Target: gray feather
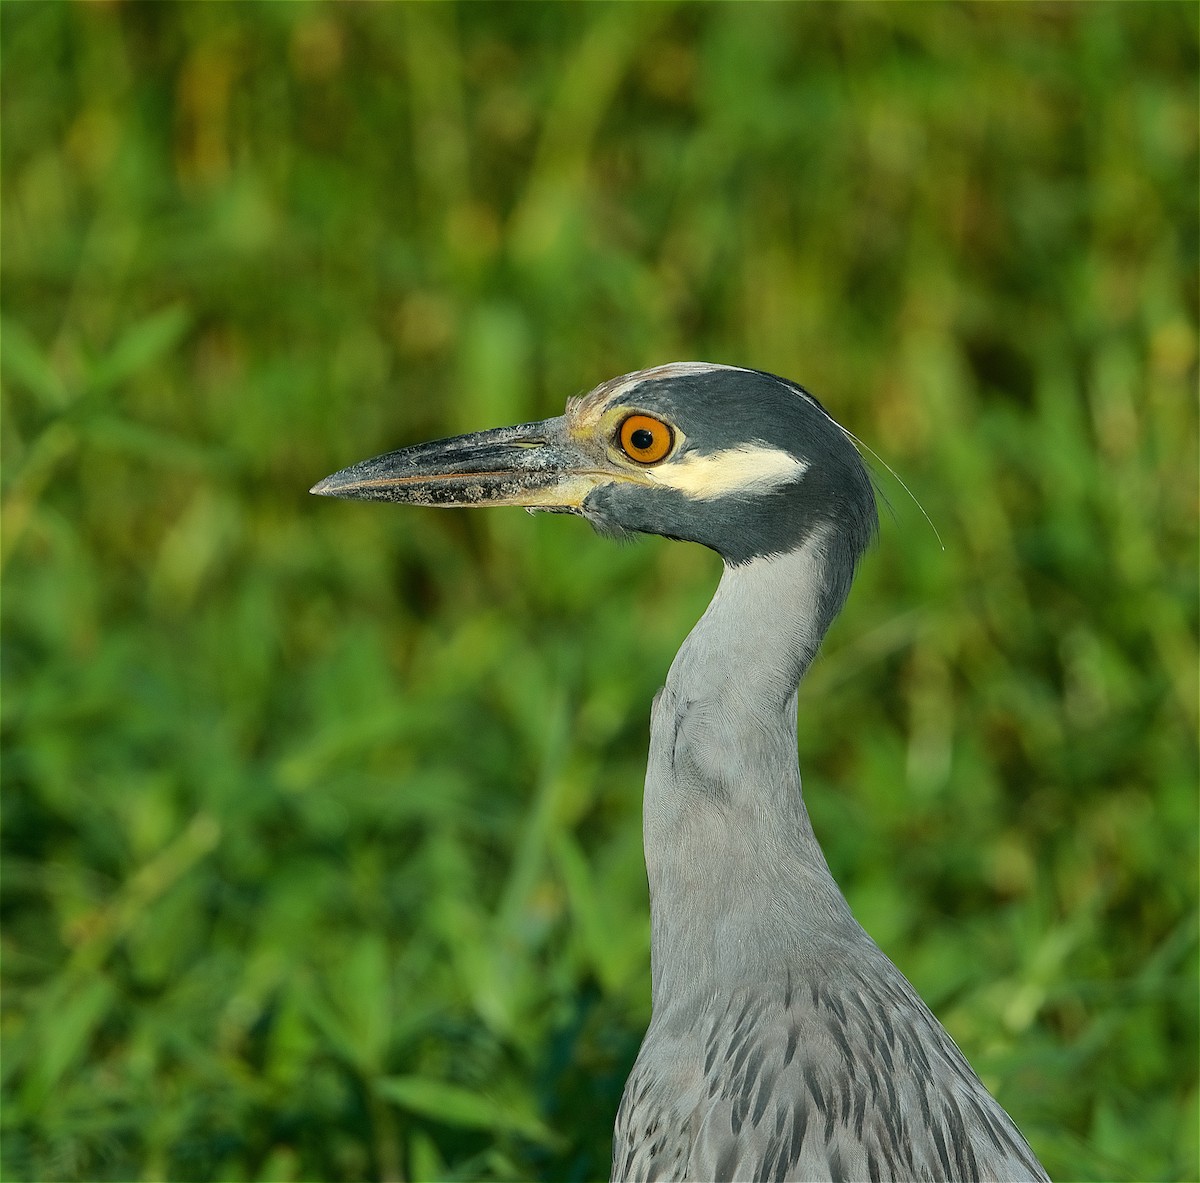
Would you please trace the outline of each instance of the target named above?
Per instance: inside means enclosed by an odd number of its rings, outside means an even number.
[[[1045,1180],[1045,1173],[1019,1132],[907,981],[855,921],[823,858],[803,804],[795,746],[796,685],[829,621],[820,619],[830,551],[819,531],[793,553],[728,568],[712,604],[677,656],[653,710],[645,800],[645,845],[651,892],[654,1013],[617,1117],[611,1178],[620,1180]]]

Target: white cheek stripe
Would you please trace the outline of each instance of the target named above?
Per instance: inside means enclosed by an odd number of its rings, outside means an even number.
[[[705,500],[742,492],[758,494],[799,479],[808,469],[808,464],[783,450],[764,445],[744,445],[711,454],[688,454],[678,460],[647,471],[655,481],[678,490],[691,498]]]

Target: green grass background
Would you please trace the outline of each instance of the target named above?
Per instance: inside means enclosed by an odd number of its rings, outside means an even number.
[[[714,555],[654,538],[616,548],[573,519],[410,510],[310,499],[308,486],[342,465],[408,442],[557,413],[565,398],[623,371],[685,357],[749,364],[799,379],[904,476],[939,527],[945,551],[898,485],[880,470],[893,511],[800,699],[805,794],[831,864],[859,917],[935,1009],[1058,1179],[1197,1178],[1197,10],[1195,5],[7,4],[0,6],[3,62],[3,1172],[8,1179],[587,1179],[606,1175],[612,1115],[649,1013],[648,925],[639,813],[649,700],[720,573]]]

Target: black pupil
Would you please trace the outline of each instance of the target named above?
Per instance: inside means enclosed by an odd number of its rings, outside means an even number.
[[[638,450],[648,450],[653,446],[654,440],[653,434],[650,430],[643,428],[639,428],[634,430],[631,434],[630,439],[634,448]]]

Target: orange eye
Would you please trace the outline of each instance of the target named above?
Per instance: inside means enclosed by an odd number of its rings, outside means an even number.
[[[671,427],[662,421],[643,414],[633,414],[622,421],[618,430],[618,442],[623,452],[630,458],[642,464],[653,464],[662,460],[670,451],[674,441],[674,434]]]

